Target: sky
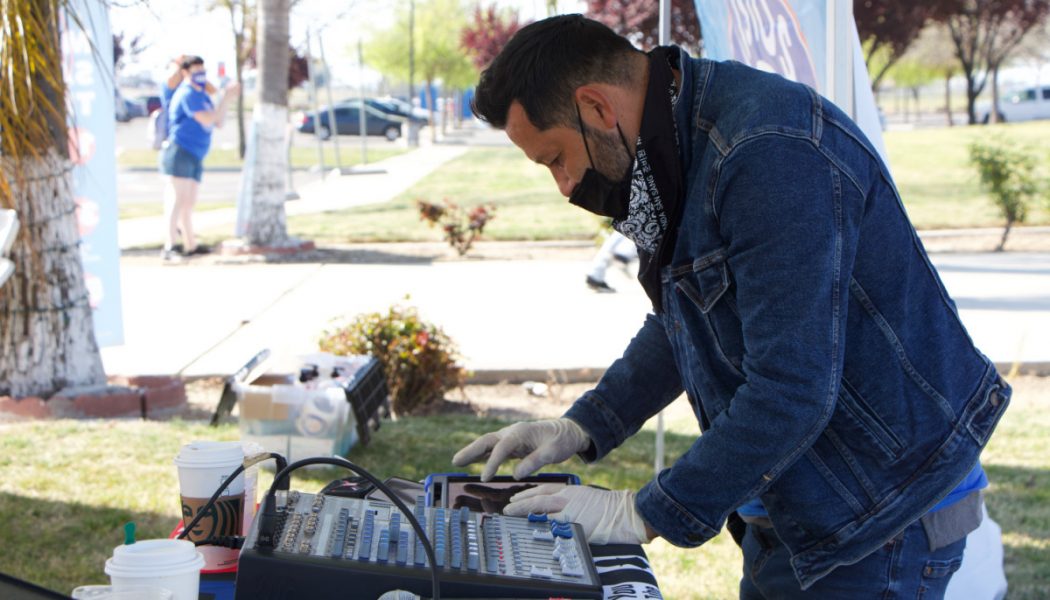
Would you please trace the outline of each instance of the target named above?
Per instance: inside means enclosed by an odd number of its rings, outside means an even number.
[[[219,62],[225,62],[228,76],[233,76],[233,41],[229,13],[224,9],[207,10],[215,0],[112,0],[110,11],[111,28],[115,34],[124,33],[125,44],[139,34],[148,47],[133,61],[127,61],[122,74],[126,76],[148,73],[158,81],[163,77],[169,59],[180,54],[196,54],[203,57],[210,72],[215,73]],[[397,3],[389,0],[301,0],[291,14],[290,35],[292,44],[301,48],[308,28],[321,31],[326,58],[332,66],[334,80],[353,83],[357,82],[356,42],[370,31],[383,28],[392,22]],[[546,0],[494,0],[497,6],[515,8],[524,21],[546,16]],[[585,3],[575,0],[559,0],[559,12],[577,12],[583,10]],[[493,0],[485,0],[485,6]]]

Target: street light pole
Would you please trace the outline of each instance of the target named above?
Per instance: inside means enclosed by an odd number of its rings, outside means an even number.
[[[338,138],[338,130],[331,89],[331,72],[325,58],[323,43],[320,30],[317,33],[317,41],[320,58],[326,74],[325,85],[328,104],[329,128],[331,138],[333,142],[336,166],[335,171],[338,174],[342,174],[342,169],[340,149]]]

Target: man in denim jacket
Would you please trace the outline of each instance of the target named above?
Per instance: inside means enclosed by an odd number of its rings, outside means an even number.
[[[988,485],[978,457],[1009,401],[1010,389],[974,346],[903,208],[889,174],[869,142],[847,115],[806,86],[735,63],[698,60],[671,46],[641,53],[606,27],[577,15],[548,18],[520,30],[482,75],[476,94],[475,114],[506,132],[530,159],[547,167],[569,202],[613,220],[613,227],[636,243],[640,253],[639,279],[654,307],[620,359],[560,419],[516,424],[480,438],[453,457],[458,466],[488,458],[481,479],[489,479],[506,458],[523,458],[513,473],[518,477],[577,454],[586,461],[600,460],[685,390],[704,433],[689,450],[638,492],[537,487],[514,497],[508,515],[539,511],[582,523],[591,543],[644,542],[658,535],[681,547],[697,546],[716,536],[727,520],[745,550],[741,598],[939,598],[960,561],[967,533],[980,523],[980,489]]]

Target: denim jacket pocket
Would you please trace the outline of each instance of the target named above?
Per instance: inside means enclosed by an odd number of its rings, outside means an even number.
[[[898,435],[894,433],[874,409],[853,387],[844,377],[840,386],[838,400],[840,405],[832,417],[833,427],[857,442],[862,442],[863,447],[876,449],[890,461],[900,458],[905,446]]]
[[[671,274],[675,281],[675,287],[688,298],[705,314],[709,313],[712,308],[725,293],[729,286],[729,279],[728,268],[726,264],[726,253],[724,249],[719,249],[689,263],[672,268]]]

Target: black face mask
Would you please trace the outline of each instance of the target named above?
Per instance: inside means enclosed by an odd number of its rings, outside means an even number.
[[[631,161],[620,181],[612,181],[595,168],[578,105],[576,105],[579,126],[591,166],[585,172],[583,177],[571,193],[569,202],[597,215],[619,220],[627,217],[630,198],[633,157],[622,131],[617,122],[617,131]]]

